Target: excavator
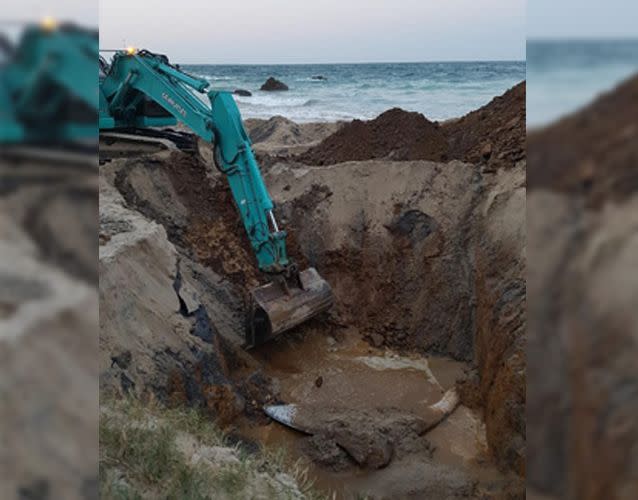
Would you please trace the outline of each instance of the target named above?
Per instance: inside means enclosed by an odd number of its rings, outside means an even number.
[[[226,178],[260,270],[269,278],[268,283],[250,291],[251,303],[246,325],[245,348],[253,348],[329,309],[333,302],[333,294],[330,286],[313,267],[301,271],[287,254],[286,232],[279,227],[274,212],[274,205],[263,179],[237,106],[230,92],[210,89],[208,81],[188,74],[169,62],[167,56],[144,50],[128,49],[112,51],[110,62],[101,55],[99,73],[99,128],[101,133],[141,131],[183,123],[202,139],[212,145],[214,165]]]
[[[98,134],[96,123],[97,119],[98,97],[96,90],[96,59],[99,55],[97,31],[83,28],[69,23],[58,23],[48,18],[39,23],[25,25],[16,43],[12,43],[6,36],[0,34],[0,130],[0,145],[3,153],[9,151],[44,151],[43,157],[49,159],[53,151],[84,150],[94,163]]]

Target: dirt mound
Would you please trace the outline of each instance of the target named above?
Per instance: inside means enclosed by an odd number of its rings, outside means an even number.
[[[264,153],[271,155],[280,155],[299,154],[316,145],[335,132],[342,126],[343,122],[296,123],[281,116],[276,116],[267,120],[257,119],[247,119],[244,123],[253,144],[253,149],[257,154]]]
[[[389,110],[370,121],[355,120],[349,123],[314,147],[296,158],[299,162],[311,165],[330,165],[344,162],[374,159],[447,161],[455,159],[478,165],[485,165],[493,169],[510,167],[526,157],[525,128],[526,105],[525,101],[526,83],[522,82],[488,104],[464,117],[441,124],[430,121],[419,113],[409,112],[396,108]]]
[[[525,158],[526,150],[526,82],[521,82],[501,96],[496,97],[488,104],[472,112],[457,120],[453,120],[443,124],[442,129],[449,142],[451,157],[475,164],[485,164],[493,168],[508,167]]]
[[[584,196],[589,207],[599,207],[607,200],[621,201],[633,194],[638,186],[638,123],[638,75],[622,84],[614,91],[602,96],[585,109],[563,119],[557,123],[541,130],[530,132],[528,139],[530,166],[528,180],[532,189],[544,188]]]
[[[369,121],[354,120],[305,153],[297,157],[300,162],[312,165],[330,165],[348,161],[368,160],[378,158],[386,158],[394,160],[420,160],[445,161],[449,158],[447,141],[438,124],[431,122],[419,113],[406,111],[395,108],[380,114],[376,119]]]

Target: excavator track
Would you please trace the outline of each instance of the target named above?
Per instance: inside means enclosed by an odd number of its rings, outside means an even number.
[[[139,128],[123,128],[116,131],[100,131],[99,161],[103,164],[117,158],[139,156],[164,151],[179,150],[190,153],[198,152],[197,137],[191,133],[182,131],[177,131],[169,128],[163,129]]]
[[[37,145],[24,144],[20,145],[3,145],[0,155],[0,161],[5,163],[14,165],[24,162],[34,162],[53,166],[58,165],[62,165],[66,167],[73,167],[86,168],[97,165],[96,158],[96,144],[90,145],[72,145],[60,147],[45,145]]]

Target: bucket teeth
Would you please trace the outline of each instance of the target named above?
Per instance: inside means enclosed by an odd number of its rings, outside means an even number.
[[[314,268],[309,268],[299,273],[298,283],[284,286],[278,283],[272,282],[251,291],[252,303],[246,335],[246,347],[250,348],[265,342],[277,335],[286,331],[300,324],[330,308],[333,302],[333,295],[330,286],[318,273]]]

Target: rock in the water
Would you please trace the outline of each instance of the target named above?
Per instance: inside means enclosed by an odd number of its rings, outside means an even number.
[[[252,94],[251,92],[244,89],[237,89],[233,92],[235,96],[236,95],[241,96],[248,97],[252,96]]]
[[[284,83],[278,80],[273,77],[271,77],[261,86],[260,90],[265,91],[286,91],[290,88]]]
[[[313,80],[324,81],[328,80],[326,79],[328,78],[322,75],[315,75],[310,78]]]

